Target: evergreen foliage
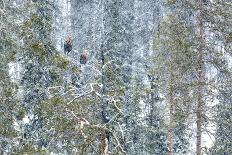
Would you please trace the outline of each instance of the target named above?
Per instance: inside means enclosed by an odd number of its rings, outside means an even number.
[[[144,1],[136,0],[47,0],[0,0],[0,147],[0,154],[25,154],[32,155],[36,154],[121,155],[170,155],[191,154],[228,155],[232,154],[232,138],[231,127],[232,121],[231,86],[232,4],[231,0],[148,0]],[[70,45],[69,50],[64,49],[68,37]]]

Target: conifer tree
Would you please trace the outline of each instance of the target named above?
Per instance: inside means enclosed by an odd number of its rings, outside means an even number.
[[[168,148],[167,153],[171,155],[175,152],[181,151],[186,152],[187,145],[184,133],[186,133],[186,129],[189,127],[186,124],[189,111],[188,110],[189,103],[185,103],[189,98],[188,85],[191,81],[187,81],[190,71],[191,73],[192,67],[188,65],[192,64],[191,63],[192,52],[190,48],[190,44],[188,41],[189,34],[188,30],[185,26],[184,22],[179,19],[177,15],[170,15],[165,17],[161,23],[159,31],[156,36],[154,42],[154,51],[155,49],[154,58],[155,67],[153,70],[154,74],[158,76],[158,84],[160,88],[159,94],[160,93],[165,95],[165,101],[167,106],[168,112],[169,123],[165,122],[167,125],[167,144]],[[185,96],[182,96],[184,92]]]

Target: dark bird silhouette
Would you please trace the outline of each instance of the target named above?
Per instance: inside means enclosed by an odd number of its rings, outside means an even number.
[[[68,36],[67,37],[64,44],[64,54],[68,55],[71,51],[72,49],[72,39],[70,35]]]
[[[88,51],[86,50],[81,54],[80,59],[80,64],[86,64],[88,59]]]

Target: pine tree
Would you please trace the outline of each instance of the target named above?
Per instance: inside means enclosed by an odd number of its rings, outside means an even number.
[[[210,22],[209,28],[214,35],[212,35],[211,46],[213,47],[214,53],[212,56],[212,64],[217,68],[217,72],[215,86],[218,91],[217,99],[219,102],[213,109],[216,113],[214,117],[216,127],[215,142],[209,154],[220,154],[218,155],[227,154],[232,154],[231,147],[231,132],[228,132],[232,129],[229,124],[231,124],[231,116],[230,118],[231,110],[231,95],[230,97],[231,87],[230,85],[231,81],[230,55],[231,47],[231,20],[232,20],[231,16],[232,12],[231,7],[232,3],[229,1],[215,1],[214,3],[208,2],[211,8],[208,14],[208,18]]]
[[[155,39],[154,44],[155,53],[154,54],[154,61],[155,67],[153,70],[154,74],[158,76],[158,84],[160,87],[160,93],[165,95],[165,101],[167,104],[169,123],[167,123],[167,138],[168,154],[172,155],[175,152],[183,151],[183,153],[186,152],[187,145],[185,137],[186,130],[188,127],[187,125],[186,127],[188,114],[188,106],[185,102],[189,99],[188,84],[192,81],[187,81],[189,74],[193,68],[191,66],[187,68],[191,63],[192,56],[192,52],[190,48],[190,43],[188,42],[189,32],[184,22],[175,15],[170,15],[165,17],[163,22],[161,23],[159,31]],[[184,92],[185,96],[181,96]]]
[[[19,126],[19,121],[24,117],[25,109],[21,107],[20,103],[19,88],[18,81],[14,78],[15,76],[11,74],[14,70],[13,66],[17,60],[17,55],[20,50],[19,33],[18,33],[20,29],[18,21],[19,20],[20,8],[17,8],[13,2],[8,2],[4,0],[0,2],[0,17],[1,21],[0,28],[0,71],[0,99],[1,97],[0,105],[0,116],[1,114],[0,123],[1,127],[0,132],[0,153],[3,154],[7,153],[8,154],[12,154],[13,150],[19,146],[20,140],[22,135],[21,130]]]
[[[21,15],[21,24],[20,39],[22,42],[22,49],[18,56],[23,68],[23,72],[21,72],[21,78],[20,83],[22,91],[23,100],[21,106],[26,109],[25,116],[29,118],[29,123],[22,123],[23,134],[21,142],[21,147],[15,150],[19,153],[26,152],[30,153],[42,151],[42,147],[45,147],[48,143],[44,137],[42,133],[44,132],[43,123],[43,116],[41,116],[41,111],[37,111],[36,107],[43,103],[47,96],[46,91],[47,87],[53,84],[54,80],[52,79],[51,72],[54,66],[55,58],[56,51],[52,44],[53,44],[50,36],[51,32],[51,24],[52,20],[51,16],[52,10],[52,4],[48,1],[41,1],[37,2],[27,1],[20,4],[23,10],[21,11],[25,14]]]

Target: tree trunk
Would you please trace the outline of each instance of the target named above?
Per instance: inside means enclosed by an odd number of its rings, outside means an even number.
[[[100,143],[101,153],[103,155],[108,155],[109,154],[108,151],[109,151],[109,147],[108,142],[109,144],[108,139],[106,133],[106,131],[102,131],[101,135],[100,139],[101,137],[100,141],[102,142]]]
[[[202,108],[204,103],[203,98],[203,92],[204,74],[203,69],[204,71],[204,67],[203,54],[204,56],[203,43],[204,39],[203,38],[203,24],[202,17],[203,19],[203,14],[202,10],[203,4],[202,0],[199,0],[200,4],[199,24],[199,40],[198,59],[197,69],[198,79],[198,87],[197,91],[198,91],[197,105],[196,118],[197,118],[196,122],[197,128],[197,132],[196,139],[197,137],[196,144],[196,153],[197,155],[201,155],[201,150],[202,146],[201,140],[202,142]]]
[[[102,70],[102,75],[101,79],[102,87],[101,93],[102,97],[102,113],[101,111],[102,119],[103,123],[108,123],[109,121],[108,115],[106,110],[108,105],[108,104],[105,100],[105,76],[103,67],[105,63],[104,53],[103,48],[103,43],[101,46],[101,54],[100,52],[101,56]],[[108,155],[109,145],[109,132],[105,131],[102,132],[101,141],[101,153],[104,155]]]
[[[169,92],[169,115],[170,119],[168,130],[168,155],[173,155],[173,140],[174,136],[173,131],[173,124],[174,118],[173,120],[174,115],[173,117],[174,109],[174,105],[173,100],[174,102],[173,89],[172,82],[173,78],[172,80],[173,75],[171,73],[171,77],[169,83],[170,83]]]

